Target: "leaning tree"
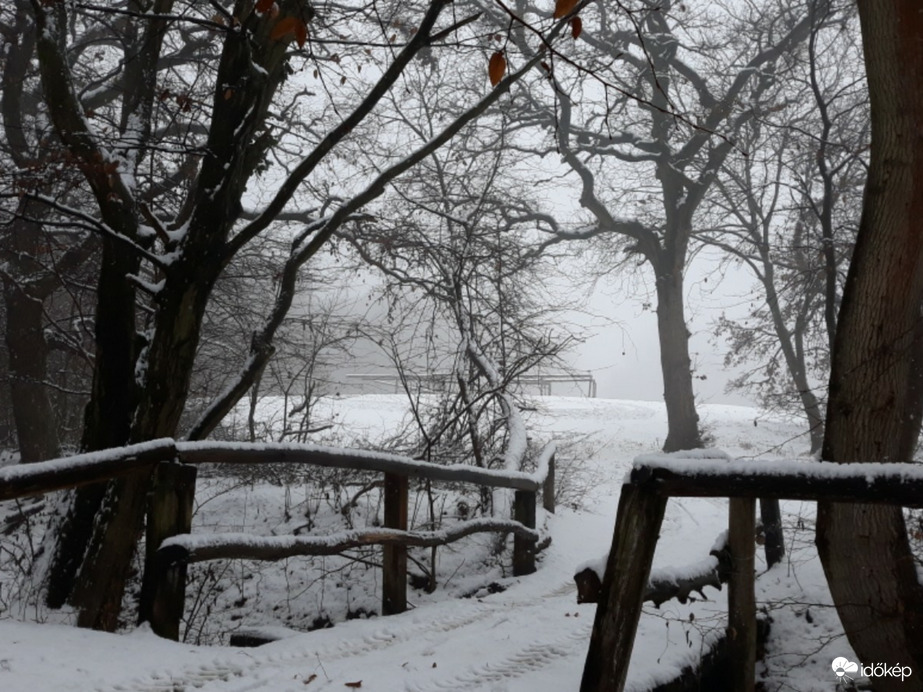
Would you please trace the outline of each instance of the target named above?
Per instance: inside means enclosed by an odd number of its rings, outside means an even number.
[[[923,415],[923,239],[919,226],[923,208],[923,14],[913,0],[900,0],[886,4],[858,3],[872,118],[870,160],[863,210],[840,309],[832,357],[832,367],[822,459],[838,462],[876,461],[905,462],[913,459]],[[816,542],[837,610],[852,647],[861,661],[901,663],[923,671],[923,593],[901,508],[854,504],[819,503]],[[923,689],[917,673],[906,682],[890,677],[875,678],[876,690]]]

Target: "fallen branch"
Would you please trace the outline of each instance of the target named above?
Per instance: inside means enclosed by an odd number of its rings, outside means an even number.
[[[166,539],[156,553],[161,570],[176,564],[187,564],[216,559],[245,559],[274,561],[293,556],[338,554],[351,549],[372,545],[400,545],[418,547],[430,547],[449,544],[472,534],[490,532],[512,533],[537,542],[541,539],[539,532],[518,522],[507,520],[479,519],[462,523],[446,529],[436,531],[414,532],[383,528],[344,531],[326,536],[281,536],[261,537],[240,533],[204,535],[183,534]]]
[[[651,601],[657,608],[664,602],[675,598],[685,604],[693,592],[699,593],[704,598],[703,588],[709,586],[721,590],[722,584],[727,582],[730,572],[730,556],[727,546],[727,533],[723,532],[718,538],[712,548],[708,557],[696,563],[680,568],[670,568],[652,569],[648,586],[644,596],[644,601]],[[602,570],[598,567],[607,564],[605,559],[586,567],[574,575],[578,590],[577,603],[597,603],[602,587]]]

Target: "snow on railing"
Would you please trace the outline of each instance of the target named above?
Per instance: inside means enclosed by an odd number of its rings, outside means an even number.
[[[513,575],[534,573],[536,552],[549,542],[536,529],[537,496],[541,491],[543,507],[554,512],[555,444],[546,445],[536,458],[536,471],[497,470],[461,465],[442,466],[400,455],[366,450],[291,443],[180,442],[168,438],[49,461],[0,468],[0,501],[90,484],[132,473],[155,472],[147,524],[147,554],[140,606],[142,616],[160,636],[177,639],[185,596],[185,571],[187,563],[220,558],[240,558],[274,560],[290,555],[333,554],[361,545],[383,545],[382,613],[389,614],[406,610],[407,546],[439,546],[482,531],[514,534]],[[238,534],[191,535],[191,517],[197,465],[204,464],[301,464],[384,473],[384,527],[323,537],[284,536],[267,538]],[[415,532],[407,530],[409,477],[515,489],[512,518],[469,520],[441,531]]]

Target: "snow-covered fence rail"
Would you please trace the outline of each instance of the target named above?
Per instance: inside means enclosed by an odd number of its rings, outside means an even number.
[[[553,457],[553,447],[547,448],[540,456],[538,467],[534,473],[488,469],[465,465],[439,465],[399,455],[365,450],[290,443],[230,443],[205,441],[205,442],[176,442],[177,457],[183,462],[197,465],[208,463],[233,464],[307,464],[325,467],[392,473],[410,478],[422,478],[439,481],[468,483],[536,492],[542,488],[548,475],[547,468]]]
[[[173,459],[186,464],[305,464],[326,467],[392,473],[410,478],[422,478],[438,481],[467,483],[535,492],[542,490],[545,504],[553,502],[554,446],[549,444],[539,456],[536,471],[532,473],[489,469],[463,465],[439,465],[403,456],[366,450],[288,443],[177,442],[168,437],[148,442],[36,463],[13,465],[0,468],[0,502],[99,482],[120,476],[151,469],[159,463]]]
[[[100,482],[112,478],[152,469],[159,463],[176,457],[176,444],[173,439],[165,438],[128,446],[35,463],[13,465],[0,468],[0,501],[20,498]]]
[[[653,555],[669,497],[726,497],[730,498],[728,542],[732,567],[729,580],[728,631],[729,688],[745,692],[754,690],[756,627],[754,576],[756,498],[769,498],[898,505],[923,508],[923,463],[863,463],[839,464],[827,462],[779,461],[768,463],[702,457],[708,452],[639,457],[622,487],[611,549],[607,562],[581,685],[580,692],[622,692],[642,606],[649,584]]]
[[[178,442],[169,438],[55,460],[0,468],[0,500],[8,500],[100,482],[132,473],[155,473],[155,478],[148,512],[146,561],[140,608],[142,619],[150,621],[154,632],[176,640],[184,604],[186,564],[220,558],[275,560],[288,556],[332,554],[363,545],[383,545],[382,614],[398,613],[406,609],[407,547],[444,545],[478,532],[513,533],[513,574],[523,575],[535,572],[535,556],[540,537],[536,529],[536,510],[538,494],[545,509],[554,513],[555,445],[547,445],[540,453],[533,473],[453,465],[443,466],[398,455],[364,450],[284,443]],[[191,516],[197,466],[203,464],[300,464],[384,473],[384,529],[352,531],[325,537],[284,537],[261,538],[243,534],[191,535]],[[512,520],[472,520],[442,531],[408,532],[408,491],[410,478],[467,483],[515,490]]]

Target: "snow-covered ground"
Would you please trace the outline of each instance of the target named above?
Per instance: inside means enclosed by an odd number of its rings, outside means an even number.
[[[535,400],[536,410],[527,417],[534,442],[560,438],[561,485],[566,496],[556,515],[543,517],[553,543],[541,554],[537,574],[512,579],[501,562],[487,560],[489,537],[474,538],[439,552],[439,588],[432,594],[410,590],[411,610],[403,615],[342,620],[346,611],[359,615],[376,609],[377,568],[331,561],[320,571],[294,560],[271,568],[229,563],[221,574],[200,572],[190,585],[192,608],[186,641],[208,640],[210,634],[257,626],[275,628],[283,638],[265,646],[247,649],[164,641],[143,628],[112,636],[52,623],[60,615],[12,608],[0,613],[0,690],[7,692],[202,690],[216,692],[360,689],[373,692],[457,690],[559,692],[578,689],[596,606],[576,604],[573,569],[609,550],[620,483],[635,456],[659,450],[665,431],[665,413],[660,403],[550,397]],[[773,619],[765,662],[758,667],[767,690],[833,690],[837,682],[830,663],[839,655],[855,660],[833,611],[813,546],[813,507],[796,502],[784,504],[788,558],[768,573],[759,566],[758,599]],[[673,678],[682,667],[696,660],[723,626],[726,594],[707,588],[706,598],[684,605],[672,601],[644,611],[629,674],[629,689],[642,690]],[[310,485],[285,480],[282,485],[205,478],[194,530],[237,530],[262,525],[264,533],[282,533],[306,522],[305,514],[314,513],[312,531],[324,529],[320,506],[331,499],[311,496]],[[796,458],[808,445],[797,422],[764,417],[751,408],[706,404],[700,412],[715,446],[740,459]],[[670,500],[654,567],[680,566],[700,561],[727,525],[726,500]],[[404,414],[401,398],[379,394],[327,401],[340,434],[372,439],[397,425]],[[375,512],[369,492],[353,508],[357,521]],[[319,614],[339,622],[331,628],[302,633]],[[206,605],[194,595],[209,586],[222,592]]]

